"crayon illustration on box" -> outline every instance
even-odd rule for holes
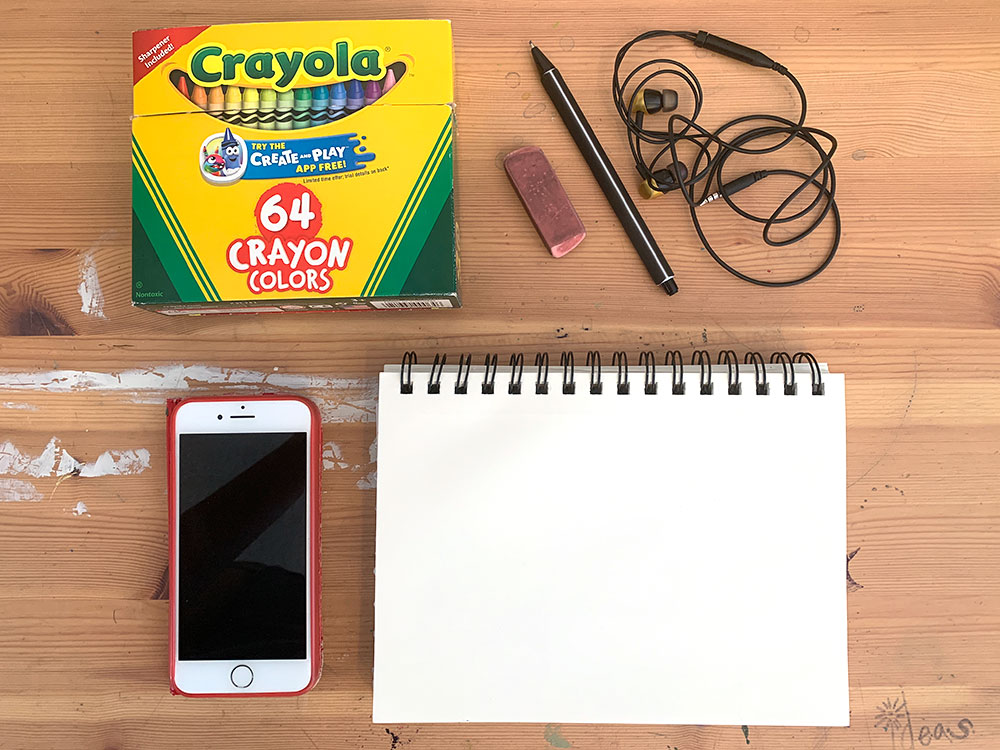
[[[460,306],[452,163],[453,87],[451,27],[448,21],[412,20],[238,24],[139,31],[133,34],[134,110],[132,121],[133,205],[132,304],[169,314],[320,309],[386,309]]]

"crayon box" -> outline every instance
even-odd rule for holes
[[[192,314],[329,309],[451,308],[460,306],[453,186],[453,66],[451,24],[443,20],[388,20],[233,24],[138,31],[133,34],[132,183],[133,187],[132,304],[168,314]]]

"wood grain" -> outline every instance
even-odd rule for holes
[[[530,748],[896,750],[924,747],[994,748],[1000,745],[1000,215],[1000,22],[990,2],[877,4],[852,0],[831,6],[763,2],[593,3],[515,0],[467,5],[436,0],[386,8],[351,2],[326,10],[302,2],[216,1],[207,20],[203,2],[171,0],[155,9],[113,0],[7,4],[0,13],[0,101],[4,101],[0,164],[0,444],[35,458],[50,444],[85,463],[108,451],[149,450],[149,466],[128,474],[92,477],[0,473],[0,748],[379,748],[383,750]],[[376,371],[411,347],[422,353],[649,350],[810,350],[847,375],[849,620],[852,726],[844,729],[573,725],[372,725],[371,716],[374,536],[373,391]],[[292,20],[333,14],[345,17],[446,17],[454,20],[457,81],[456,190],[462,249],[462,310],[428,312],[172,318],[130,308],[130,33],[133,29],[228,20]],[[619,44],[648,27],[708,30],[767,51],[797,74],[810,96],[810,122],[834,133],[844,240],[838,258],[824,276],[803,287],[776,291],[753,288],[727,276],[701,251],[684,207],[671,196],[641,206],[677,273],[682,293],[669,299],[653,287],[538,83],[525,48],[528,35],[556,61],[628,182],[627,147],[610,100],[610,68]],[[296,699],[190,700],[167,693],[167,642],[164,403],[171,396],[264,390],[301,391],[325,409],[324,440],[341,451],[323,475],[325,673],[314,692]],[[586,244],[559,262],[547,257],[500,169],[502,154],[525,143],[543,146],[589,228]],[[757,111],[793,112],[792,94],[764,75],[679,44],[663,50],[692,65],[706,89],[706,123]],[[814,262],[826,246],[821,232],[793,253],[761,249],[758,234],[723,211],[701,214],[726,257],[778,278]],[[83,263],[95,263],[105,301],[103,318],[84,312],[78,288]],[[764,188],[747,199],[766,204],[777,195]]]

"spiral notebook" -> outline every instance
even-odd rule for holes
[[[725,352],[713,361],[703,352],[687,365],[675,354],[629,362],[623,354],[552,361],[514,357],[506,367],[491,358],[418,364],[408,354],[402,365],[386,367],[379,382],[374,685],[374,722],[564,722],[843,726],[849,723],[845,560],[846,527],[844,378],[807,355],[763,357]]]

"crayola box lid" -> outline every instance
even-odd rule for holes
[[[346,308],[457,307],[459,303],[452,158],[453,96],[451,29],[448,20],[265,23],[193,27],[134,32],[134,114],[132,120],[133,204],[133,304],[172,314]]]

